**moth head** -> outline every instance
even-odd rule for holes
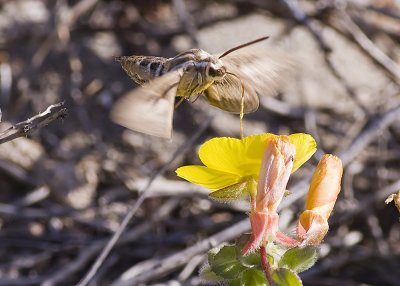
[[[214,62],[216,63],[211,62],[208,67],[207,74],[209,76],[217,80],[220,79],[222,79],[225,75],[227,71],[226,67],[221,63],[221,61]]]

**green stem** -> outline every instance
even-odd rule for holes
[[[270,286],[272,286],[272,277],[271,268],[269,264],[267,253],[265,246],[261,246],[260,249],[261,262],[264,273],[268,282]]]

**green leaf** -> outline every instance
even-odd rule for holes
[[[209,194],[209,197],[215,200],[224,202],[225,201],[235,200],[246,197],[248,194],[249,196],[248,185],[249,185],[248,181],[243,181],[245,182],[240,182],[224,188],[220,189]]]
[[[228,283],[229,286],[241,286],[241,279],[239,278],[237,279],[229,280]]]
[[[236,246],[224,246],[214,257],[213,261],[210,264],[212,271],[218,275],[226,279],[233,279],[237,278],[240,274],[242,272],[246,269],[238,260],[236,256]]]
[[[306,246],[304,247],[295,247],[288,250],[284,254],[278,263],[279,267],[284,267],[289,269],[297,273],[303,272],[313,266],[317,260],[318,256],[318,249],[313,246]]]
[[[290,270],[285,268],[278,268],[273,272],[272,277],[272,282],[273,286],[301,286],[303,285],[301,280],[300,279],[297,274]]]
[[[224,279],[216,274],[212,271],[210,266],[208,265],[207,265],[201,269],[199,275],[200,278],[207,281],[214,282],[219,282],[224,280]]]
[[[271,243],[267,244],[267,253],[273,256],[276,260],[277,261],[281,260],[280,259],[288,249],[288,247],[283,246],[279,244],[278,244]]]
[[[255,252],[248,254],[250,255],[243,256],[240,251],[238,254],[238,258],[239,260],[244,266],[249,267],[260,266],[261,264],[261,260],[259,252]]]
[[[236,241],[236,251],[238,260],[245,266],[248,267],[259,266],[261,263],[259,252],[255,252],[248,254],[250,255],[243,256],[242,254],[242,250],[244,246],[250,238],[251,234],[242,234]]]
[[[259,270],[253,269],[248,269],[242,273],[241,281],[240,286],[268,286],[268,284],[265,277],[263,272]]]
[[[285,247],[279,244],[269,243],[266,245],[266,249],[268,256],[268,260],[272,268],[276,268],[278,267],[278,263],[281,258],[283,255],[288,249],[288,247]]]

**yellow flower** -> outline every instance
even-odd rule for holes
[[[212,196],[219,198],[218,191],[222,199],[236,198],[241,195],[246,195],[249,191],[253,191],[258,179],[263,155],[271,139],[275,138],[288,137],[290,141],[296,148],[292,171],[295,171],[313,155],[316,150],[316,142],[310,135],[301,133],[283,136],[268,133],[266,134],[253,135],[242,139],[223,137],[211,139],[202,145],[199,150],[199,158],[205,166],[200,166],[194,165],[181,167],[176,170],[178,176],[191,182],[205,187],[213,191]]]
[[[299,238],[303,240],[305,244],[319,244],[325,236],[329,228],[328,221],[327,221],[332,211],[341,188],[340,186],[343,170],[341,159],[333,155],[324,155],[321,159],[317,166],[312,179],[306,202],[305,211],[300,216],[297,228],[297,234]]]

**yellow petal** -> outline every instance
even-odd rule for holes
[[[261,165],[262,158],[266,149],[268,142],[274,138],[278,137],[277,135],[269,133],[264,133],[266,134],[260,134],[249,136],[243,139],[243,143],[245,151],[245,156],[247,157],[248,163],[251,167],[256,168],[257,168],[257,174]]]
[[[199,150],[199,156],[201,161],[207,166],[211,168],[243,176],[251,175],[258,176],[262,157],[267,145],[268,140],[277,136],[273,134],[260,134],[247,137],[241,140],[239,139],[226,137],[214,138],[208,141],[201,146]]]
[[[289,135],[290,141],[290,142],[296,146],[296,153],[292,171],[292,173],[294,172],[312,156],[316,151],[316,143],[314,139],[311,135],[303,133],[295,133],[297,134],[293,134]]]
[[[176,174],[180,177],[189,181],[195,184],[200,185],[207,188],[212,190],[216,190],[238,183],[240,180],[240,176],[231,173],[225,172],[202,166],[197,166],[191,165],[193,166],[185,166],[181,167],[176,170]]]

